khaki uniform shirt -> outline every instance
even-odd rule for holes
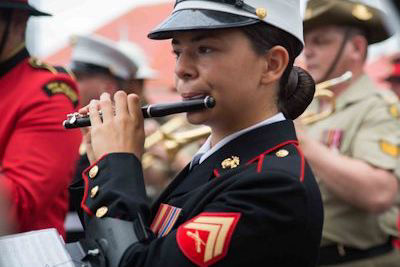
[[[344,155],[366,162],[375,167],[391,171],[396,168],[397,160],[397,149],[400,137],[400,128],[398,122],[390,115],[389,106],[381,94],[367,76],[363,76],[355,82],[336,99],[336,109],[333,115],[307,126],[309,134],[330,148]],[[382,244],[388,240],[388,236],[379,225],[378,216],[355,207],[344,201],[333,193],[320,181],[320,188],[323,200],[325,216],[322,246],[335,243],[356,248],[363,249]]]

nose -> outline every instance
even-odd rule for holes
[[[176,61],[175,72],[176,75],[179,79],[187,81],[187,80],[196,79],[198,75],[198,71],[196,67],[196,64],[195,59],[188,54],[182,52],[179,56],[178,60]]]
[[[312,45],[308,45],[306,44],[304,48],[304,55],[307,60],[313,57],[314,54],[313,49],[311,46]]]

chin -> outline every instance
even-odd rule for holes
[[[320,80],[323,78],[321,74],[317,72],[311,72],[313,71],[309,72],[312,77],[316,83],[317,83],[324,82]]]
[[[208,119],[207,112],[203,112],[205,111],[201,112],[188,112],[186,116],[189,123],[196,125],[206,124],[206,123]]]

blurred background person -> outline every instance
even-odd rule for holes
[[[45,16],[50,15],[40,11],[29,5],[27,0],[2,0],[0,4],[0,110],[2,121],[0,125],[0,187],[10,212],[9,216],[16,224],[13,230],[20,232],[55,227],[61,235],[65,235],[63,225],[68,206],[68,193],[67,188],[74,171],[81,135],[79,131],[65,131],[62,126],[62,122],[68,113],[75,112],[78,104],[78,95],[75,82],[63,68],[50,66],[31,56],[25,47],[25,34],[27,22],[30,16]]]
[[[141,97],[143,104],[147,102],[145,96],[146,81],[154,79],[158,77],[158,72],[150,67],[148,58],[142,48],[138,45],[130,41],[126,41],[120,40],[122,41],[117,42],[117,48],[128,57],[135,66],[137,66],[137,70],[134,79],[129,80],[129,88]]]
[[[398,180],[394,173],[398,160],[397,148],[399,144],[400,128],[398,122],[389,112],[390,105],[381,92],[365,74],[363,70],[368,51],[368,45],[386,40],[390,35],[384,22],[384,16],[379,10],[361,3],[351,1],[309,0],[305,14],[304,28],[305,34],[305,55],[307,68],[317,83],[340,77],[348,71],[352,72],[351,81],[343,81],[328,88],[334,93],[335,101],[319,99],[312,105],[316,112],[333,108],[333,114],[318,121],[309,122],[305,129],[298,125],[297,130],[303,151],[318,179],[323,200],[325,216],[319,266],[399,266],[400,260],[399,254],[393,248],[390,235],[384,232],[378,223],[379,214],[387,210],[393,205],[398,189]]]
[[[135,78],[138,67],[128,56],[117,48],[117,44],[113,41],[104,37],[97,35],[89,35],[87,36],[76,36],[72,37],[72,42],[74,47],[70,64],[70,68],[76,76],[80,94],[81,106],[86,106],[91,100],[96,98],[104,92],[112,94],[118,90],[124,90],[128,92],[134,92],[130,85]],[[142,98],[142,89],[136,92]]]
[[[134,93],[140,96],[143,105],[147,102],[144,97],[145,93],[145,84],[147,80],[152,79],[156,76],[157,72],[149,67],[147,58],[143,51],[136,45],[127,41],[116,42],[104,37],[96,35],[88,36],[77,36],[73,38],[74,46],[70,65],[71,69],[76,76],[81,98],[82,106],[86,106],[93,99],[98,99],[104,91],[112,95],[118,90],[123,89],[127,94]],[[164,184],[168,176],[166,163],[155,160],[151,166],[144,171],[150,186],[154,183],[160,183]],[[82,145],[80,151],[81,156],[76,173],[76,177],[81,178],[81,173],[89,164],[85,149]],[[146,134],[149,135],[158,129],[159,125],[155,120],[146,120]]]

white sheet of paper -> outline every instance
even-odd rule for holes
[[[50,229],[40,230],[18,234],[0,237],[0,267],[74,267],[72,260],[65,248],[63,240],[59,235],[56,229],[52,228]]]

